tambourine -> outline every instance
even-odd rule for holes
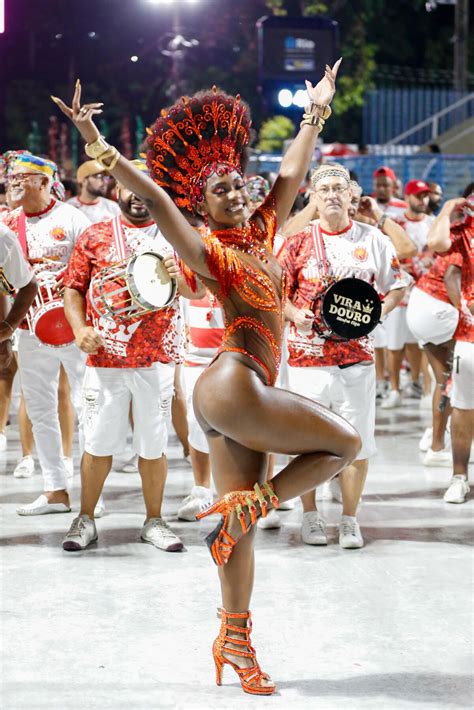
[[[321,319],[327,330],[321,330],[315,321],[314,327],[318,334],[326,338],[330,337],[345,340],[357,339],[368,335],[379,324],[382,306],[379,294],[368,282],[357,278],[344,278],[332,284],[325,292],[317,302],[320,308]]]
[[[129,320],[169,306],[175,298],[177,291],[177,280],[170,277],[163,263],[163,258],[160,254],[153,252],[144,252],[133,256],[128,260],[111,265],[94,275],[90,282],[89,295],[91,306],[99,317],[103,317],[116,321]]]

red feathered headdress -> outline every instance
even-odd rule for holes
[[[202,194],[206,180],[211,172],[228,172],[241,169],[242,152],[248,143],[251,124],[250,111],[247,105],[241,101],[240,96],[233,97],[218,91],[214,85],[212,90],[202,91],[190,98],[184,96],[182,101],[163,111],[151,129],[147,129],[147,163],[152,177],[172,198],[178,207],[185,208],[192,212],[197,203],[203,200]]]

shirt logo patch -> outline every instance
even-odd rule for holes
[[[397,257],[395,256],[393,256],[391,260],[391,266],[392,270],[396,271],[400,269],[400,263]]]
[[[59,227],[52,229],[51,234],[52,238],[56,240],[61,242],[62,241],[66,238],[66,234],[64,229]]]
[[[354,258],[361,262],[366,261],[368,258],[368,253],[366,249],[362,247],[359,247],[354,250],[353,254]]]

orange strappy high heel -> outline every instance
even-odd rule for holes
[[[235,511],[240,522],[244,536],[256,523],[258,518],[256,503],[260,503],[261,516],[266,518],[268,507],[267,497],[274,508],[278,508],[278,498],[275,493],[271,482],[265,482],[261,488],[257,482],[253,490],[233,491],[226,494],[210,507],[198,514],[196,518],[200,520],[214,513],[219,513],[223,516],[216,528],[204,539],[210,550],[214,562],[219,566],[224,565],[229,559],[238,540],[233,538],[228,531],[230,514]],[[248,507],[251,521],[248,523],[244,507]]]
[[[213,645],[213,654],[216,670],[216,682],[220,687],[224,663],[230,665],[238,674],[243,690],[249,694],[260,695],[269,695],[275,692],[276,687],[260,685],[262,680],[271,680],[269,676],[262,671],[256,659],[255,651],[250,642],[250,635],[252,628],[251,615],[250,611],[237,613],[228,612],[223,608],[218,611],[221,621],[220,632]],[[252,659],[253,663],[252,667],[242,668],[223,655],[223,652],[230,655]],[[246,619],[248,623],[244,627],[231,624],[233,619]],[[241,634],[243,638],[235,638],[228,635],[228,631]],[[243,651],[228,647],[229,643],[241,646]]]

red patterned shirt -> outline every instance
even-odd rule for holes
[[[95,367],[128,368],[148,367],[157,361],[165,363],[180,361],[181,319],[178,297],[169,307],[119,323],[104,317],[99,317],[91,306],[88,290],[92,278],[103,268],[120,261],[113,233],[113,221],[109,220],[90,226],[79,239],[72,253],[64,279],[64,285],[87,296],[87,317],[105,341],[105,346],[94,355],[89,355],[87,365]],[[173,253],[173,249],[160,233],[155,223],[149,223],[140,227],[133,226],[120,219],[123,230],[127,258],[137,253],[150,250],[162,254],[166,252]]]
[[[458,254],[462,256],[461,275],[461,290],[460,313],[457,329],[454,334],[454,339],[469,342],[474,342],[474,316],[470,311],[469,306],[474,300],[474,218],[468,217],[465,222],[452,225],[450,233],[452,244],[447,254]]]
[[[402,274],[395,250],[390,240],[373,226],[352,221],[344,231],[334,234],[321,230],[327,259],[330,264],[329,275],[334,281],[348,277],[359,278],[372,284],[383,294],[393,289],[404,288],[408,281]],[[332,338],[321,338],[314,328],[309,334],[298,331],[292,322],[288,338],[289,364],[297,367],[341,365],[373,360],[373,345],[371,335],[350,341],[343,341]],[[310,309],[313,303],[323,294],[327,287],[321,281],[311,226],[320,224],[317,219],[304,230],[288,239],[279,259],[289,276],[289,297],[297,308]],[[318,307],[315,312],[315,323],[324,329]]]
[[[449,266],[452,265],[462,268],[462,256],[458,253],[447,256],[437,256],[432,266],[427,273],[418,280],[416,287],[435,298],[447,303],[451,303],[446,288],[444,281],[444,277]]]

